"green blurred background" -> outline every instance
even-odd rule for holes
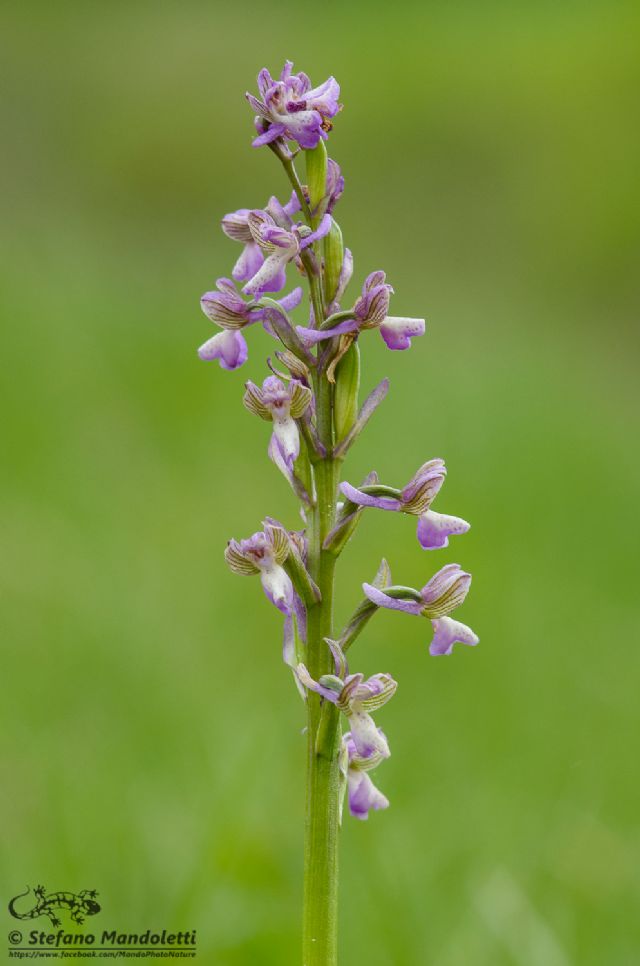
[[[476,576],[460,617],[480,633],[481,647],[430,660],[427,624],[387,612],[376,617],[352,654],[364,672],[391,671],[400,683],[397,698],[378,715],[394,751],[376,778],[393,805],[364,824],[346,820],[342,846],[341,962],[374,966],[626,966],[640,961],[638,778],[638,379],[638,8],[630,3],[475,3],[274,5],[79,1],[7,4],[2,15],[4,190],[2,226],[2,727],[4,771],[2,901],[41,881],[50,889],[98,888],[105,908],[95,929],[198,928],[202,962],[229,966],[298,963],[303,799],[303,710],[280,660],[280,621],[255,583],[231,576],[221,560],[225,540],[250,535],[267,513],[297,525],[295,504],[265,453],[269,430],[240,406],[244,379],[262,380],[272,344],[264,332],[250,331],[250,362],[235,375],[199,362],[194,351],[213,331],[197,306],[199,295],[230,269],[240,250],[217,229],[221,214],[288,191],[272,154],[251,149],[252,116],[242,96],[263,64],[277,70],[288,55],[318,83],[332,72],[341,82],[344,107],[329,141],[348,183],[337,214],[356,261],[353,296],[367,272],[384,266],[395,287],[394,313],[427,316],[429,333],[408,353],[389,353],[376,335],[363,343],[364,389],[389,375],[390,397],[352,453],[345,476],[355,482],[374,466],[389,483],[402,484],[424,458],[445,456],[450,472],[437,509],[471,519],[474,529],[437,555],[420,551],[410,519],[370,513],[342,561],[338,617],[345,619],[384,553],[398,581],[419,586],[445,562],[459,561]]]

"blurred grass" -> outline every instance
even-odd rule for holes
[[[264,62],[274,69],[289,55],[318,82],[332,71],[342,83],[344,107],[330,142],[348,180],[338,217],[357,261],[353,292],[368,270],[384,266],[396,288],[394,311],[428,316],[428,336],[405,355],[389,354],[374,335],[363,348],[366,388],[389,374],[391,394],[344,471],[354,481],[374,466],[391,482],[404,482],[423,458],[442,454],[451,469],[439,509],[469,518],[474,529],[437,558],[419,551],[410,520],[371,514],[343,561],[339,617],[345,618],[384,552],[398,581],[421,584],[442,563],[457,560],[474,572],[474,588],[460,616],[481,634],[481,647],[440,662],[427,658],[427,626],[399,615],[379,614],[353,654],[365,671],[389,670],[401,681],[398,696],[380,715],[395,755],[377,776],[393,807],[367,824],[346,823],[342,851],[342,946],[344,963],[455,966],[629,966],[638,950],[637,687],[638,299],[638,7],[625,3],[368,5],[237,9],[191,1],[184,3],[13,3],[2,13],[4,213],[1,234],[3,343],[2,603],[4,764],[2,891],[6,901],[28,883],[102,892],[101,926],[198,928],[203,961],[227,965],[297,963],[303,781],[300,707],[279,662],[279,621],[255,585],[231,577],[220,558],[227,537],[249,535],[267,512],[296,525],[295,507],[265,456],[267,434],[239,405],[244,378],[262,379],[269,337],[252,331],[249,364],[236,376],[198,363],[193,349],[210,334],[196,300],[238,253],[216,230],[220,214],[286,191],[271,156],[250,150],[251,118],[241,97]]]

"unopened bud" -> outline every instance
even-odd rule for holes
[[[335,392],[335,420],[336,437],[339,442],[348,434],[356,421],[358,410],[358,399],[360,380],[360,357],[357,342],[353,341],[336,367],[335,376],[336,387]]]

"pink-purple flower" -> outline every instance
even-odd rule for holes
[[[243,402],[248,410],[263,419],[273,423],[273,431],[268,450],[269,456],[288,478],[292,472],[294,463],[300,453],[300,441],[298,428],[295,420],[302,417],[312,402],[312,391],[298,380],[292,379],[287,385],[276,376],[268,376],[263,382],[262,388],[248,380]]]
[[[471,583],[471,575],[463,570],[458,564],[449,564],[436,573],[420,591],[414,591],[407,587],[409,593],[398,596],[392,596],[384,590],[368,583],[363,584],[364,595],[378,607],[400,611],[417,616],[424,616],[431,620],[434,636],[430,646],[431,655],[450,654],[456,641],[470,645],[476,645],[479,639],[467,626],[448,618],[449,614],[464,602]]]
[[[260,247],[254,238],[250,230],[248,220],[251,209],[241,208],[224,216],[221,223],[222,229],[226,236],[242,244],[243,250],[232,271],[232,277],[237,281],[247,281],[254,277],[264,262],[264,256]],[[292,216],[300,210],[300,203],[294,191],[288,203],[282,206],[276,197],[272,197],[265,208],[276,221],[281,221],[281,227],[290,227]]]
[[[287,60],[278,80],[274,80],[267,68],[262,69],[257,77],[259,98],[247,92],[246,97],[256,114],[255,122],[259,135],[253,142],[253,146],[258,147],[269,143],[280,137],[297,141],[301,148],[308,149],[316,147],[320,139],[326,140],[331,126],[331,120],[341,108],[338,102],[340,88],[333,76],[316,88],[312,88],[311,82],[304,72],[293,74],[293,63]]]
[[[387,759],[390,755],[388,743],[383,733],[376,727],[370,712],[376,711],[390,700],[396,692],[397,683],[390,674],[377,674],[365,680],[363,673],[350,674],[342,653],[336,642],[328,642],[336,659],[336,670],[341,670],[341,675],[323,675],[317,682],[312,678],[304,664],[299,664],[296,671],[299,680],[304,687],[317,693],[337,706],[340,711],[348,718],[354,744],[359,755],[366,758],[375,754]]]
[[[282,566],[288,556],[290,547],[288,533],[281,527],[265,522],[264,531],[255,532],[251,537],[239,541],[232,539],[228,542],[225,552],[225,560],[232,571],[239,575],[260,575],[263,588],[268,599],[280,610],[286,614],[291,612],[293,600],[293,586],[291,580]]]
[[[212,321],[224,329],[205,342],[198,350],[198,354],[203,361],[218,359],[220,365],[223,369],[234,370],[243,365],[248,356],[247,344],[240,330],[260,321],[269,332],[268,310],[252,301],[246,302],[237,291],[232,280],[220,277],[216,282],[217,291],[206,292],[201,298],[200,303],[204,314]],[[299,286],[277,302],[284,311],[290,311],[300,303],[302,296],[302,290]]]
[[[354,339],[360,332],[370,329],[378,329],[387,347],[393,350],[402,350],[410,348],[412,337],[424,335],[426,320],[422,319],[388,316],[390,297],[394,289],[385,280],[385,273],[380,270],[370,274],[364,282],[361,296],[356,300],[350,317],[329,328],[321,329],[298,327],[298,334],[308,346],[339,335],[351,335]]]
[[[466,533],[470,528],[470,524],[461,518],[438,513],[430,509],[431,504],[437,495],[446,477],[446,469],[443,459],[432,459],[421,466],[406,486],[401,490],[375,484],[357,488],[345,481],[340,486],[341,493],[352,503],[359,506],[405,513],[418,516],[417,534],[420,545],[425,549],[438,549],[448,546],[448,536]]]
[[[347,732],[342,739],[342,770],[346,775],[349,811],[352,817],[362,820],[367,820],[371,810],[381,810],[389,807],[389,802],[385,795],[375,786],[368,773],[379,765],[384,758],[377,752],[367,757],[359,753],[351,731]],[[386,743],[386,739],[382,731],[378,729],[381,742]]]
[[[255,210],[249,212],[247,219],[249,229],[254,240],[264,255],[264,260],[253,276],[244,285],[243,292],[258,298],[265,293],[281,291],[286,282],[286,266],[311,244],[328,233],[331,226],[331,217],[325,214],[318,227],[313,231],[305,225],[293,225],[290,229],[279,225],[267,210]]]
[[[268,518],[264,522],[264,529],[243,540],[230,539],[225,550],[225,559],[232,572],[241,575],[260,575],[262,586],[266,596],[284,615],[283,659],[293,670],[297,664],[295,625],[302,640],[306,640],[306,611],[303,603],[283,565],[291,555],[298,555],[303,568],[306,551],[304,538],[296,532],[289,533],[275,520]],[[299,686],[298,676],[294,674],[295,682]]]

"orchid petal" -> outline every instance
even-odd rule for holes
[[[402,611],[410,614],[419,616],[422,612],[424,605],[417,601],[391,598],[382,591],[370,584],[364,583],[362,586],[366,597],[377,606],[388,609]]]
[[[466,625],[447,616],[432,620],[432,625],[434,632],[434,636],[430,645],[430,654],[434,656],[447,655],[451,654],[455,643],[460,643],[470,646],[476,646],[479,642],[478,636]]]
[[[376,508],[389,511],[398,511],[402,508],[399,500],[386,497],[380,497],[369,494],[365,494],[355,487],[345,481],[341,483],[339,489],[349,501],[359,506]]]
[[[417,528],[418,541],[424,550],[439,549],[447,547],[449,542],[449,536],[462,534],[470,530],[470,524],[462,518],[439,513],[428,510],[419,517]]]
[[[380,333],[388,348],[392,350],[405,350],[411,347],[411,338],[424,335],[425,331],[425,319],[420,319],[393,317],[387,316],[380,326]]]
[[[303,342],[309,346],[341,334],[356,331],[358,327],[357,322],[353,319],[342,322],[330,329],[321,330],[297,326],[296,330]]]
[[[248,349],[244,337],[237,331],[225,330],[212,337],[198,349],[198,354],[201,359],[207,361],[218,359],[220,367],[228,371],[232,371],[242,366],[248,358]]]
[[[377,789],[367,772],[353,769],[349,769],[347,774],[349,811],[352,817],[362,820],[368,820],[370,810],[381,810],[389,807],[389,801],[384,794]]]

